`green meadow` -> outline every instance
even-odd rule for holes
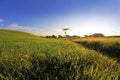
[[[71,40],[67,39],[55,39],[51,38],[51,39],[46,38],[42,38],[37,36],[22,32],[16,31],[4,30],[0,30],[0,80],[120,80],[120,64],[116,58],[112,58],[108,56],[103,55],[100,51],[97,51],[86,47],[82,44],[78,44]],[[105,45],[111,45],[106,40]],[[118,42],[116,38],[116,40],[119,44],[119,40],[118,38]]]

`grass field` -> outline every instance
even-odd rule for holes
[[[115,42],[119,42],[120,44],[120,38],[114,37],[87,37],[85,38],[73,38],[72,41],[78,42],[82,41],[93,42],[99,42],[106,43]]]
[[[72,41],[82,45],[85,47],[90,48],[88,49],[93,49],[100,52],[113,58],[116,58],[120,60],[120,38],[113,37],[109,37],[101,38],[97,37],[99,38],[76,38],[72,39]]]
[[[119,80],[120,78],[120,64],[115,60],[109,57],[105,56],[100,53],[93,50],[88,49],[79,44],[77,44],[66,39],[50,39],[42,38],[26,33],[15,31],[4,30],[0,30],[0,80]]]

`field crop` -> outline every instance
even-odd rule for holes
[[[40,37],[25,33],[14,31],[0,30],[0,80],[119,80],[120,78],[120,64],[115,60],[103,55],[96,51],[85,48],[81,45],[79,45],[68,40],[62,39],[52,39],[40,38]]]
[[[88,37],[84,38],[80,37],[82,38],[73,38],[70,40],[77,42],[81,42],[79,41],[83,42],[81,41],[94,42],[100,42],[105,43],[116,42],[120,42],[120,38],[118,37],[119,38],[115,37]]]
[[[116,58],[120,60],[120,38],[110,37],[106,37],[104,38],[80,38],[72,39],[72,41],[73,41],[84,46],[85,47],[91,49],[93,49],[102,53],[105,55],[107,55],[113,58]]]

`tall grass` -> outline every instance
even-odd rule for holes
[[[92,49],[96,50],[103,53],[104,54],[109,56],[113,58],[116,58],[120,60],[120,38],[80,38],[78,39],[72,39],[73,41],[79,44],[81,44],[86,47]]]
[[[46,39],[38,37],[29,34],[23,33],[19,33],[21,34],[25,34],[28,36],[24,37],[18,37],[17,39],[17,34],[16,32],[16,36],[6,37],[6,38],[1,35],[3,37],[1,38],[0,39],[0,50],[1,48],[0,55],[0,80],[116,80],[120,79],[120,65],[117,61],[103,55],[95,51],[87,49],[80,45],[74,43],[67,40],[55,39]],[[8,34],[9,33],[6,34],[4,34],[4,36]],[[10,33],[9,34],[13,35],[14,34]]]

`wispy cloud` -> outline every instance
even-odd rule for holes
[[[4,22],[4,20],[0,18],[0,23]]]
[[[29,27],[21,26],[17,24],[11,24],[7,26],[6,29],[15,30],[20,30],[27,31],[25,30],[29,31],[33,29]]]
[[[23,26],[16,24],[11,24],[6,27],[0,27],[0,29],[4,29],[11,30],[21,31],[30,33],[40,36],[52,35],[54,33],[50,31],[51,32],[48,32],[39,28],[35,28],[31,27]]]

